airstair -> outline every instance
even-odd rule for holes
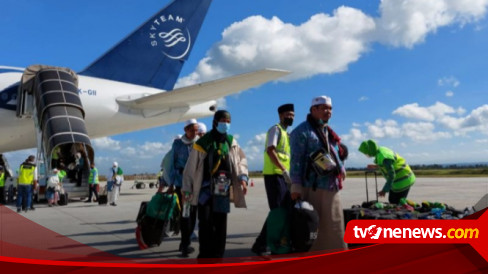
[[[18,93],[17,108],[17,117],[22,118],[32,118],[36,129],[38,173],[42,176],[38,179],[40,186],[39,195],[44,194],[47,176],[51,175],[54,167],[59,168],[64,168],[68,175],[63,179],[63,186],[70,198],[88,196],[88,184],[89,168],[94,159],[94,152],[86,129],[84,120],[85,114],[78,91],[77,74],[68,68],[55,67],[40,65],[34,65],[27,68],[24,72]],[[75,158],[76,153],[81,153],[84,162],[81,185],[77,185],[76,181]]]

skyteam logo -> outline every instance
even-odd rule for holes
[[[152,23],[149,34],[151,46],[161,49],[163,54],[172,59],[182,59],[188,54],[191,46],[191,38],[189,30],[184,25],[185,19],[182,17],[170,14],[168,15],[162,15],[156,18]]]

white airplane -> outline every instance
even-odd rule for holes
[[[70,74],[70,69],[45,67],[30,67],[26,69],[14,67],[0,66],[0,153],[37,147],[44,155],[44,161],[51,161],[51,151],[57,146],[62,146],[65,154],[70,150],[67,146],[75,143],[84,145],[87,149],[86,153],[92,161],[95,155],[91,148],[90,139],[118,134],[170,124],[193,118],[211,116],[216,110],[216,99],[271,81],[288,74],[287,70],[265,69],[196,85],[173,89],[182,67],[189,55],[208,9],[212,0],[174,0],[89,66],[74,76],[75,80],[68,84],[69,88],[53,88],[44,90],[40,87],[48,82],[67,82],[61,79],[48,79],[35,73],[64,72]],[[59,139],[63,132],[55,131],[52,122],[58,118],[66,118],[67,125],[57,126],[65,131],[71,131],[73,121],[84,120],[84,125],[79,126],[79,132],[71,135],[81,137],[81,139],[72,138],[71,142]],[[54,108],[46,101],[49,95],[56,96],[69,97],[73,99],[64,99],[65,114],[51,112]],[[81,114],[69,115],[73,108],[78,109]],[[34,84],[22,80],[31,79]],[[74,99],[76,106],[70,105]],[[73,94],[80,98],[73,98]],[[76,88],[76,76],[78,84]]]

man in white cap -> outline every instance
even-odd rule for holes
[[[112,168],[111,167],[112,179],[111,177],[112,181],[113,184],[112,189],[108,196],[108,203],[112,206],[116,206],[117,204],[116,203],[118,199],[119,194],[121,185],[124,179],[123,176],[123,171],[119,166],[117,162],[114,162]]]
[[[201,122],[198,122],[198,130],[197,134],[200,138],[201,137],[206,134],[207,130],[207,128],[205,124]]]
[[[291,157],[290,174],[292,182],[291,191],[291,196],[294,201],[299,198],[310,203],[319,214],[319,224],[318,235],[311,248],[312,251],[347,248],[347,246],[343,240],[344,230],[343,212],[339,192],[342,188],[342,183],[345,178],[345,168],[340,156],[344,153],[340,145],[340,137],[329,127],[328,122],[332,115],[332,102],[330,97],[324,96],[318,96],[312,100],[310,111],[306,121],[297,126],[290,135]]]
[[[52,176],[50,176],[47,183],[46,196],[46,197],[48,201],[48,206],[51,207],[57,203],[59,199],[59,195],[58,193],[60,190],[60,182],[58,174],[59,170],[55,167],[52,171]]]
[[[163,176],[164,181],[169,185],[169,191],[175,191],[178,196],[179,201],[183,201],[182,192],[181,194],[183,172],[194,143],[198,138],[197,134],[199,129],[198,123],[196,119],[191,119],[185,122],[184,130],[185,134],[180,138],[174,140],[170,151],[164,158],[168,160],[163,160],[163,167],[164,171]],[[179,248],[185,258],[191,253],[194,252],[194,248],[190,246],[191,242],[191,235],[193,230],[194,230],[196,218],[196,207],[190,205],[190,212],[189,216],[183,216],[183,210],[180,223],[181,229],[181,240]]]

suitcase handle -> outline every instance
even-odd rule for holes
[[[376,201],[378,201],[378,191],[377,178],[377,174],[376,170],[366,170],[365,172],[365,176],[366,194],[367,202],[369,202],[369,198],[368,183],[367,178],[369,173],[373,173],[375,178],[375,185],[376,193],[375,191],[376,197]]]

